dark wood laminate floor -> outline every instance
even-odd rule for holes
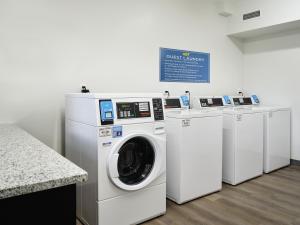
[[[182,205],[177,205],[171,201],[167,201],[167,213],[162,216],[146,222],[142,225],[300,225],[300,166],[292,166],[267,174],[234,187],[229,185],[223,184],[223,189],[219,192],[187,203]]]

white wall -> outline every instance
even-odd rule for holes
[[[289,22],[297,20],[300,20],[300,15],[299,11],[300,7],[300,0],[240,0],[235,2],[235,10],[232,17],[230,19],[229,33],[236,33],[267,27]],[[247,20],[243,21],[243,14],[255,11],[260,9],[261,15],[260,17]]]
[[[299,86],[300,82],[300,30],[296,30],[280,34],[269,36],[254,40],[244,43],[244,87],[247,92],[257,93],[262,98],[262,102],[268,104],[285,104],[292,107],[292,158],[300,161],[300,100],[299,102],[300,90]]]
[[[227,29],[227,20],[217,14],[213,1],[207,0],[155,0],[151,1],[141,0],[118,1],[114,0],[107,1],[83,0],[1,0],[0,7],[0,122],[15,122],[59,152],[63,150],[63,135],[64,93],[78,91],[83,83],[93,91],[98,92],[146,92],[167,90],[175,94],[181,93],[187,89],[193,94],[230,94],[242,85],[242,52],[226,37]],[[211,84],[159,83],[159,47],[165,47],[207,52],[211,53]]]

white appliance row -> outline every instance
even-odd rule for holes
[[[222,188],[222,181],[235,185],[260,175],[264,172],[269,172],[289,164],[290,156],[290,109],[277,107],[264,107],[259,105],[259,101],[256,96],[248,97],[194,97],[193,102],[193,109],[189,109],[189,100],[187,96],[177,97],[164,97],[160,94],[99,94],[84,93],[80,94],[68,94],[66,98],[66,156],[89,173],[88,182],[77,186],[77,216],[86,225],[121,225],[136,224],[165,213],[166,209],[166,197],[180,204],[211,193],[218,191]]]
[[[261,106],[258,96],[254,95],[250,97],[234,96],[235,97],[224,96],[196,97],[193,101],[193,107],[199,109],[214,108],[223,111],[223,181],[235,185],[253,177],[261,175],[263,172],[268,173],[274,170],[281,168],[290,164],[290,142],[291,116],[290,108],[275,106]]]
[[[279,106],[271,106],[261,105],[259,98],[255,95],[248,97],[242,97],[238,96],[234,97],[230,97],[234,105],[239,108],[246,108],[250,109],[255,112],[259,112],[263,114],[264,131],[263,132],[264,141],[263,146],[263,160],[264,158],[263,169],[265,173],[267,173],[286,166],[290,164],[291,152],[290,154],[291,144],[291,110],[289,107]]]

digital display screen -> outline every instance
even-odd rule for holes
[[[260,102],[257,96],[256,95],[252,95],[252,97],[255,103],[259,104]]]
[[[181,96],[181,99],[184,106],[188,107],[189,105],[189,97],[185,95]]]
[[[105,100],[99,100],[100,114],[101,124],[104,125],[113,124],[114,117],[113,110],[113,105],[111,100],[109,99]]]
[[[106,118],[111,118],[112,116],[112,112],[106,112],[105,114]]]

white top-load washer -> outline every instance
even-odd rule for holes
[[[167,143],[167,197],[179,204],[181,204],[199,197],[218,191],[222,188],[222,112],[215,110],[204,110],[202,113],[197,110],[189,110],[183,103],[181,98],[177,97],[169,97],[164,100],[166,119]]]
[[[193,101],[193,107],[198,109],[209,108],[216,108],[223,112],[223,181],[230,184],[235,185],[255,177],[262,175],[263,171],[263,113],[252,111],[252,109],[231,107],[232,103],[228,96],[204,96],[202,97],[195,97]]]
[[[85,225],[124,225],[135,224],[165,213],[166,209],[166,140],[162,94],[86,94],[67,94],[66,99],[66,157],[88,171],[89,180],[77,187],[77,216]]]
[[[245,106],[245,105],[255,111],[263,112],[264,118],[264,162],[263,166],[265,174],[278,169],[290,165],[291,151],[291,110],[289,107],[281,106],[273,106],[261,105],[259,98],[255,95],[245,97],[231,97],[231,98],[235,105],[240,105]],[[242,103],[240,102],[242,98]]]

